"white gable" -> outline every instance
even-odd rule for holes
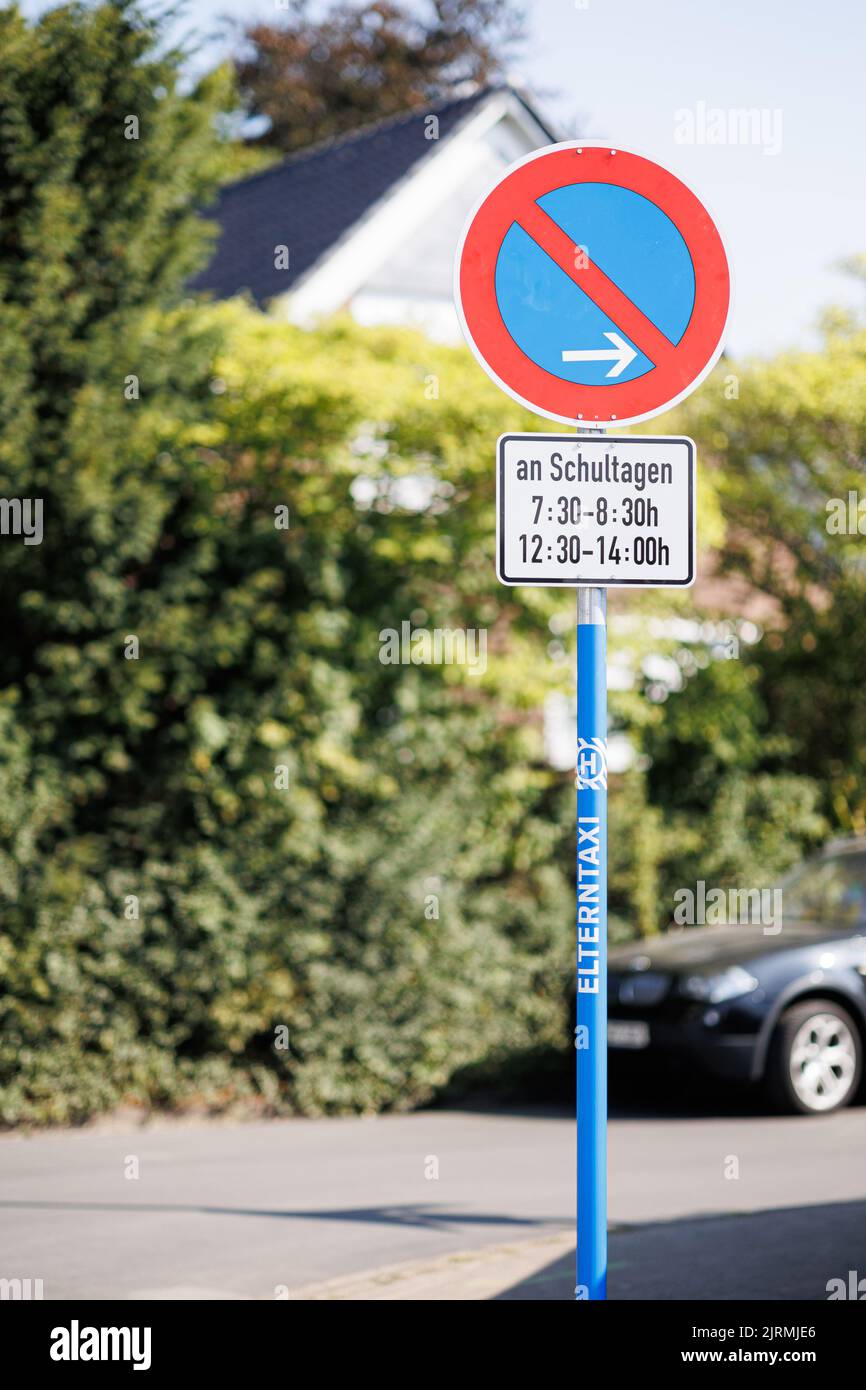
[[[494,92],[455,133],[443,140],[441,148],[430,153],[285,295],[272,302],[272,311],[304,326],[346,308],[363,324],[392,323],[419,327],[440,341],[457,342],[461,337],[452,297],[454,252],[465,220],[475,202],[510,163],[549,141],[545,131],[511,92]]]

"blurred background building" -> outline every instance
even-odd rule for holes
[[[352,133],[320,143],[262,171],[223,188],[213,214],[222,231],[213,259],[192,285],[225,299],[245,290],[275,314],[307,328],[335,311],[348,310],[362,325],[391,324],[419,328],[444,343],[461,340],[452,293],[454,248],[469,210],[505,167],[556,137],[529,102],[513,88],[505,85],[485,88],[364,127]]]

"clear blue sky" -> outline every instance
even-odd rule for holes
[[[704,199],[722,227],[734,268],[735,298],[728,346],[736,354],[769,353],[784,347],[815,345],[814,325],[822,307],[831,302],[862,303],[863,292],[833,269],[841,259],[866,250],[866,79],[866,8],[860,0],[654,0],[525,0],[531,40],[513,68],[563,135],[597,136],[652,157],[679,174]],[[676,139],[678,111],[717,120],[711,113],[753,109],[763,113],[767,145],[780,151],[766,154],[762,144],[683,143]],[[216,35],[224,18],[279,20],[276,0],[190,0],[181,30]],[[200,53],[197,66],[223,56],[229,45],[215,36]],[[46,7],[35,0],[24,7],[32,12]]]

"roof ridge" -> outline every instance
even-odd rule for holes
[[[456,86],[446,95],[311,145],[222,187],[207,216],[215,216],[222,230],[210,262],[190,282],[193,289],[210,290],[223,299],[245,288],[260,305],[293,289],[364,224],[367,218],[433,158],[446,157],[453,141],[510,113],[516,117],[530,146],[544,141],[547,133],[542,121],[512,84],[506,81],[474,86],[474,90]],[[272,262],[273,247],[292,242],[292,265],[289,274]],[[437,141],[424,140],[431,117],[438,118]],[[520,116],[525,110],[533,120],[529,126]]]
[[[220,192],[237,189],[281,172],[319,154],[348,145],[371,134],[424,115],[438,114],[446,107],[464,103],[478,102],[499,92],[514,90],[505,83],[485,85],[473,93],[462,96],[453,96],[442,98],[427,105],[420,105],[368,123],[353,130],[322,139],[293,152],[273,164],[221,186]]]

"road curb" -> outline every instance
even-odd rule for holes
[[[302,1287],[291,1292],[292,1301],[473,1301],[503,1298],[566,1299],[572,1296],[574,1236],[572,1232],[559,1232],[525,1240],[454,1253],[433,1259],[401,1263]]]

